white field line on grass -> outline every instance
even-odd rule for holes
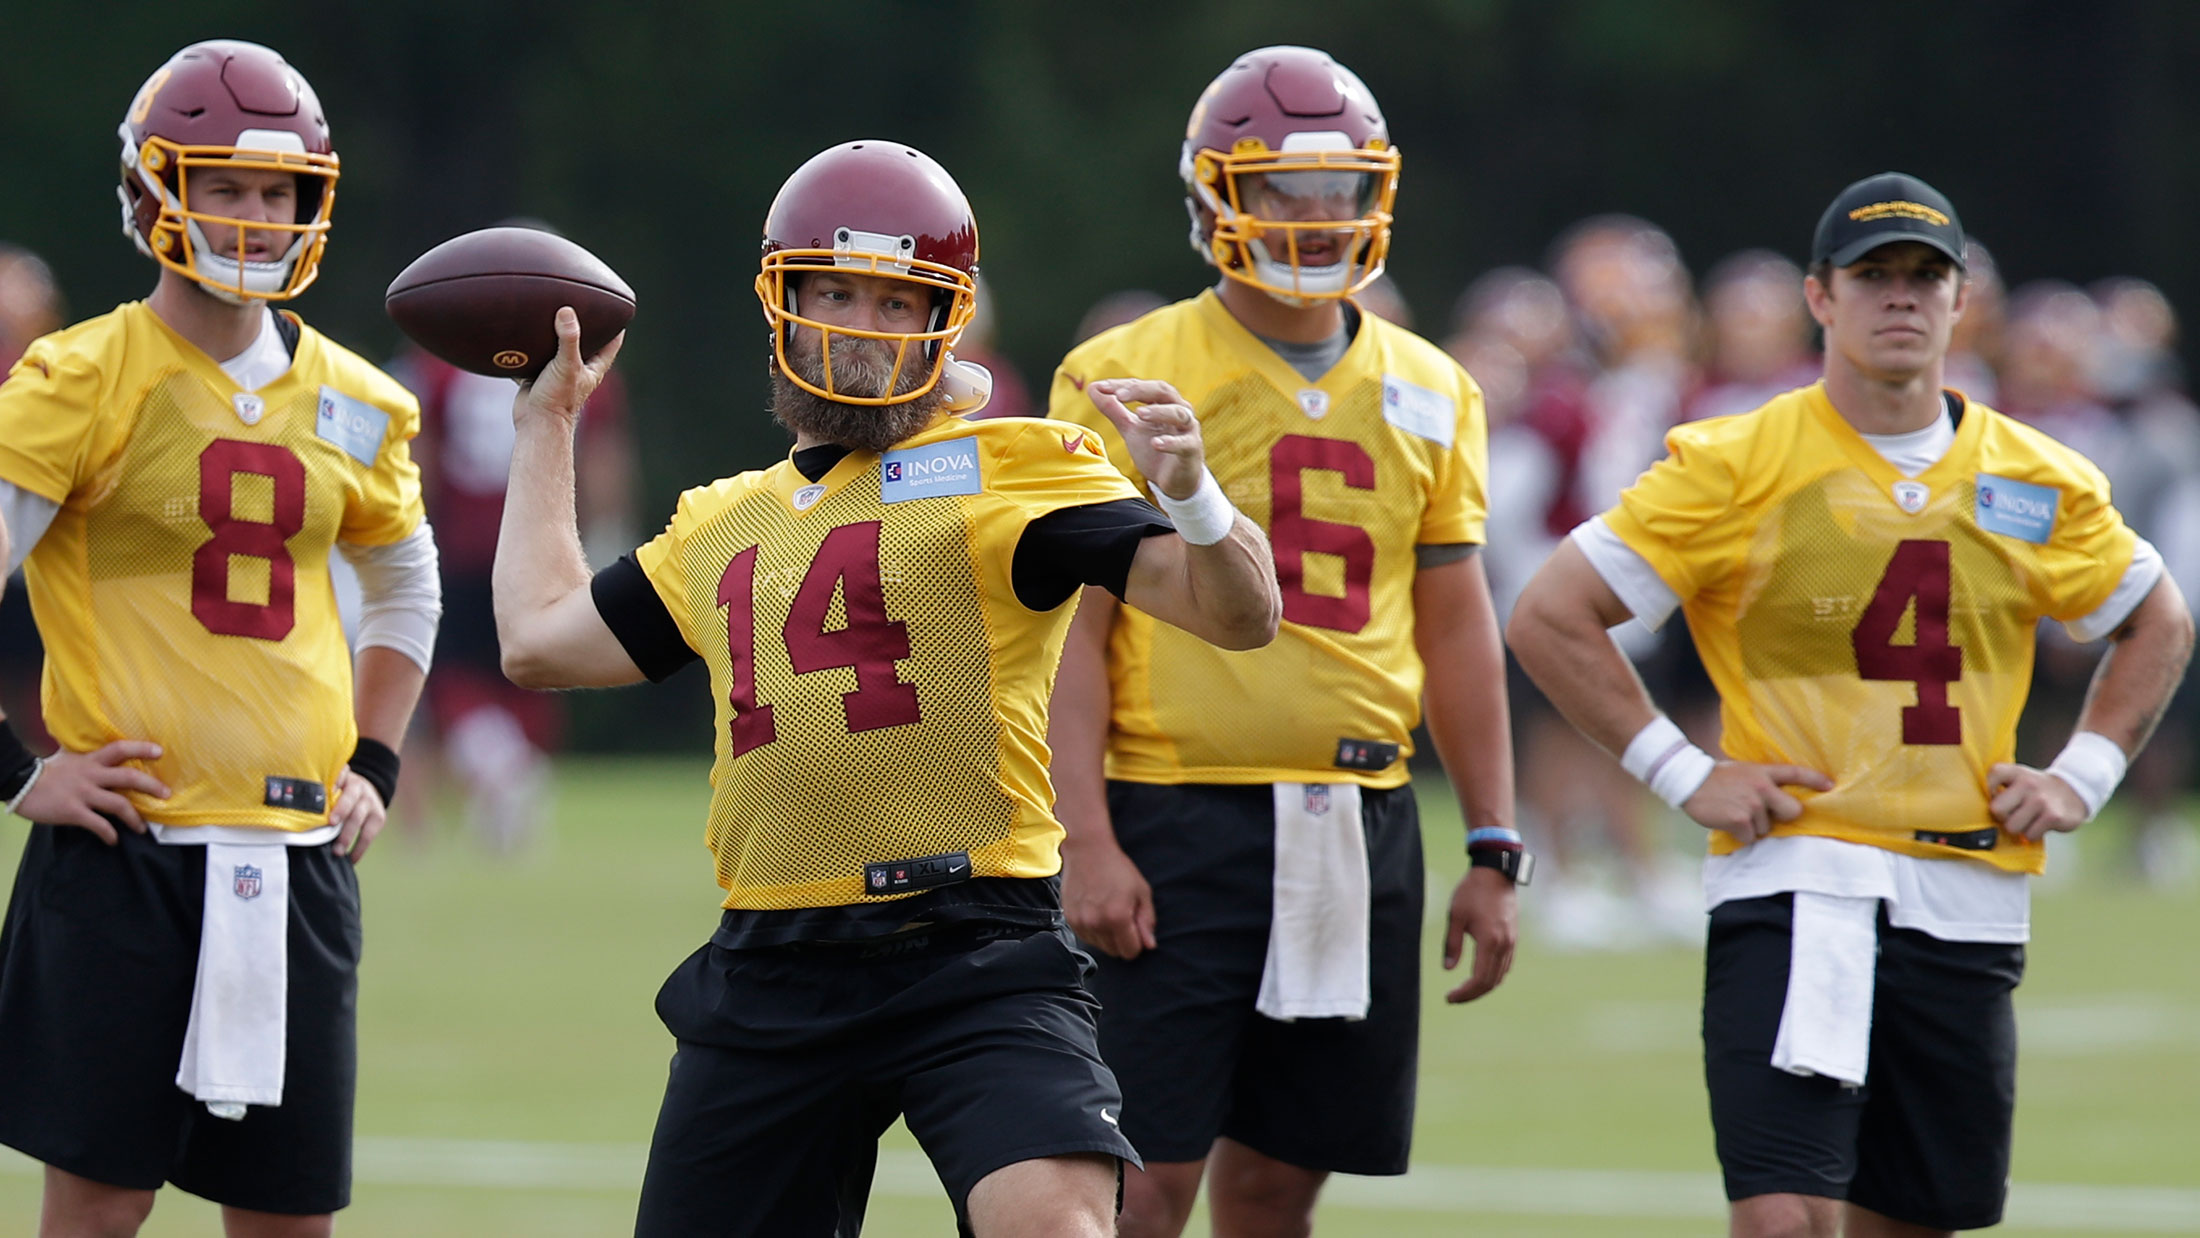
[[[1691,1172],[1477,1167],[1423,1165],[1402,1178],[1337,1178],[1324,1193],[1326,1203],[1362,1210],[1442,1214],[1640,1218],[1718,1218],[1726,1209],[1716,1176]],[[524,1190],[634,1191],[640,1183],[646,1150],[638,1145],[361,1136],[355,1143],[354,1172],[358,1184],[400,1187],[463,1187]],[[2075,1230],[2091,1234],[2200,1234],[2200,1189],[2019,1183],[2012,1188],[2007,1227],[2012,1232],[2039,1229]],[[893,1196],[932,1196],[941,1188],[923,1155],[909,1149],[883,1149],[874,1191]],[[27,1175],[38,1172],[36,1162],[0,1148],[0,1174]]]

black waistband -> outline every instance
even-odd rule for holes
[[[1913,832],[1913,840],[1968,851],[1988,851],[1996,849],[2002,831],[1994,826],[1970,831],[1944,831],[1920,830]]]

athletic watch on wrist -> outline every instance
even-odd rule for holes
[[[1521,848],[1506,848],[1488,847],[1469,851],[1470,867],[1494,868],[1502,873],[1516,886],[1525,886],[1531,883],[1535,857]]]
[[[1492,826],[1471,828],[1467,834],[1466,850],[1471,867],[1493,868],[1500,872],[1515,886],[1530,885],[1534,866],[1534,856],[1525,850],[1522,836],[1516,831],[1507,827]]]

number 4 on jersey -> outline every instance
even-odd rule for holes
[[[1949,543],[1943,541],[1907,540],[1900,543],[1852,633],[1858,674],[1866,680],[1908,681],[1916,684],[1917,703],[1902,710],[1902,738],[1906,745],[1952,745],[1961,743],[1961,712],[1947,700],[1947,685],[1962,678],[1962,650],[1949,642],[1951,580]],[[1915,603],[1914,642],[1896,645],[1893,639],[1913,599]]]
[[[797,675],[848,666],[856,671],[856,690],[842,694],[845,722],[850,733],[920,722],[921,716],[916,686],[899,680],[896,663],[912,654],[906,625],[886,614],[879,558],[879,521],[837,526],[827,535],[797,589],[782,630],[791,668]],[[731,672],[729,699],[735,712],[730,731],[731,753],[736,757],[773,741],[777,734],[770,704],[757,701],[754,619],[754,581],[758,547],[749,547],[731,560],[720,578],[717,601],[727,609]],[[826,626],[835,593],[842,597],[845,625],[835,630]]]

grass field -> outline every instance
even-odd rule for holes
[[[671,1044],[650,1010],[657,984],[713,927],[717,895],[700,839],[705,770],[697,763],[629,760],[568,763],[553,836],[519,860],[492,859],[461,839],[388,836],[362,868],[367,900],[357,1190],[339,1231],[378,1238],[613,1235],[630,1232],[634,1194]],[[1695,1023],[1700,956],[1685,947],[1616,954],[1555,953],[1538,947],[1531,922],[1511,981],[1481,1004],[1426,1010],[1416,1171],[1404,1180],[1340,1180],[1324,1205],[1322,1232],[1337,1235],[1680,1236],[1724,1233],[1700,1078]],[[2020,995],[2024,1053],[2011,1232],[2038,1236],[2200,1232],[2200,896],[2152,893],[2109,880],[2104,861],[2085,879],[2039,896],[2028,980]],[[952,1233],[950,1214],[926,1166],[898,1127],[891,1137],[866,1233],[891,1237]],[[38,1167],[10,1154],[0,1158],[0,1234],[34,1231]],[[168,1190],[144,1233],[160,1237],[219,1233],[214,1207]],[[1458,872],[1457,826],[1438,787],[1423,797],[1433,872],[1447,883]],[[10,871],[25,827],[5,817],[0,839]],[[2113,851],[2108,825],[2093,847]]]

